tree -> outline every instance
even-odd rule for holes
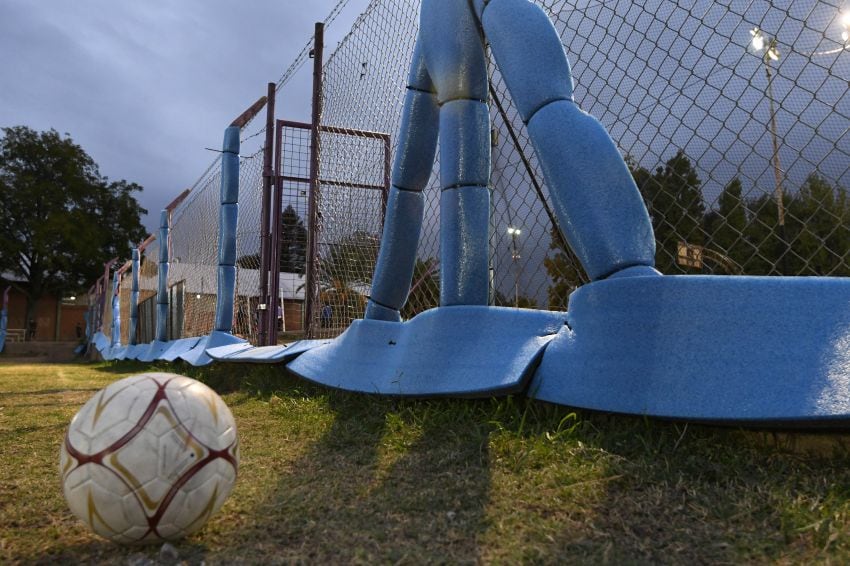
[[[330,245],[330,252],[326,258],[320,258],[318,270],[320,301],[322,305],[331,305],[334,321],[338,323],[343,322],[347,324],[351,319],[362,318],[365,311],[366,300],[378,254],[380,239],[377,235],[362,231],[355,231],[338,242]]]
[[[535,299],[521,294],[517,297],[512,293],[507,295],[496,289],[494,295],[493,302],[494,306],[523,308],[528,309],[538,309],[539,307]]]
[[[680,272],[684,269],[677,264],[678,249],[679,241],[694,245],[704,245],[703,220],[705,208],[700,188],[701,182],[693,165],[683,151],[679,150],[663,167],[658,167],[654,174],[650,174],[646,169],[630,161],[630,169],[649,211],[657,243],[656,258],[656,267],[663,273],[673,273]]]
[[[748,204],[742,193],[742,184],[739,178],[735,177],[725,186],[718,199],[718,209],[707,212],[705,216],[705,230],[709,240],[705,245],[720,258],[725,258],[722,272],[733,274],[741,273],[744,268],[756,254],[757,250],[748,237]]]
[[[292,206],[288,204],[281,216],[281,239],[280,272],[304,274],[305,270],[307,247],[307,231],[302,220]]]
[[[281,216],[281,246],[279,266],[279,272],[305,274],[307,246],[307,231],[302,220],[292,206],[288,204]],[[259,269],[261,256],[257,253],[241,256],[237,260],[237,265],[242,268],[251,269]]]
[[[554,255],[545,257],[543,261],[544,266],[552,281],[547,291],[548,299],[548,308],[552,310],[561,311],[567,310],[568,299],[571,292],[588,280],[577,257],[571,249],[565,245],[556,227],[551,230],[550,250],[555,250]]]
[[[33,319],[36,302],[47,293],[67,293],[80,291],[103,273],[103,263],[114,257],[129,258],[132,243],[142,240],[146,234],[139,217],[147,211],[140,207],[134,196],[143,187],[123,180],[111,182],[100,173],[94,160],[66,134],[62,136],[54,130],[37,132],[25,126],[2,128],[3,137],[0,141],[0,270],[22,279],[25,283],[19,288],[27,297],[26,321]]]
[[[787,260],[789,275],[849,275],[848,270],[842,258],[846,258],[850,248],[850,205],[846,189],[833,187],[827,180],[814,173],[809,176],[799,192],[791,198],[787,208],[786,229],[791,251]]]

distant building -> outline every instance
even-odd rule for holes
[[[169,267],[169,304],[168,338],[173,339],[208,334],[214,325],[217,288],[217,265],[182,262],[172,262]],[[259,304],[259,270],[239,267],[237,271],[236,296],[234,303],[233,333],[245,337],[252,337],[258,332],[257,319]],[[278,317],[280,331],[303,331],[305,280],[303,275],[281,272]],[[156,273],[147,274],[143,272],[140,277],[139,316],[139,342],[152,341],[155,324],[156,284]],[[276,312],[270,304],[268,312]]]
[[[77,296],[59,296],[47,294],[37,301],[33,318],[27,322],[26,317],[27,298],[25,294],[13,286],[9,294],[7,332],[6,341],[71,341],[80,340],[84,337],[85,329],[84,314],[88,308],[88,297],[84,294]],[[0,277],[0,299],[7,286],[14,283],[21,283],[8,276]]]

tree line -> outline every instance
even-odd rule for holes
[[[647,206],[656,238],[656,267],[664,274],[795,275],[850,276],[850,198],[845,188],[833,185],[816,173],[812,173],[797,191],[789,191],[785,185],[782,192],[782,208],[784,223],[780,222],[780,210],[774,193],[763,193],[752,196],[745,194],[742,180],[736,176],[723,188],[714,207],[707,206],[702,191],[702,183],[694,163],[680,150],[663,165],[651,171],[628,158],[627,163]],[[554,252],[543,262],[552,281],[548,290],[549,308],[564,309],[570,291],[587,280],[575,256],[554,233],[550,247]]]
[[[25,126],[1,127],[0,150],[0,277],[25,294],[27,301],[26,321],[33,320],[37,301],[47,294],[80,294],[103,273],[104,263],[113,257],[123,261],[129,258],[132,247],[147,235],[140,219],[146,212],[136,200],[136,194],[142,191],[142,186],[125,180],[111,181],[101,174],[95,161],[67,134],[61,135],[55,130],[39,132]]]

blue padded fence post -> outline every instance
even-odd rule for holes
[[[493,55],[528,131],[546,180],[561,229],[592,280],[600,279],[631,268],[630,273],[654,274],[655,240],[648,213],[630,172],[614,143],[598,120],[578,109],[574,101],[570,66],[555,27],[540,7],[526,0],[492,0],[475,4],[482,26],[491,46]]]
[[[137,340],[136,335],[138,324],[138,310],[139,286],[139,277],[140,255],[139,249],[137,248],[132,250],[131,279],[130,312],[130,316],[128,341],[128,345],[136,345]]]
[[[220,212],[218,257],[218,281],[215,317],[215,331],[230,333],[232,329],[233,311],[235,296],[238,211],[239,185],[239,171],[240,127],[230,126],[225,130],[223,145],[221,173]]]
[[[441,199],[440,231],[441,279],[440,305],[487,305],[489,301],[489,258],[490,196],[489,192],[490,158],[490,121],[487,101],[489,92],[486,59],[478,23],[468,3],[454,0],[430,0],[422,3],[420,21],[425,65],[435,86],[440,107]]]
[[[164,342],[168,341],[167,330],[167,322],[169,303],[167,284],[168,280],[169,260],[169,212],[162,209],[160,218],[159,241],[160,239],[158,274],[157,297],[156,328],[155,341]]]
[[[116,271],[113,276],[112,289],[112,297],[111,342],[111,346],[114,348],[120,346],[121,327],[119,287],[120,283],[120,271]]]
[[[391,187],[388,199],[385,224],[370,297],[364,318],[377,320],[400,321],[399,312],[407,300],[414,270],[416,252],[423,220],[424,206],[423,191],[429,180],[436,150],[438,130],[439,109],[433,85],[425,67],[419,38],[416,45],[409,75],[397,150],[393,167]]]

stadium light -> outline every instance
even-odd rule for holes
[[[751,44],[756,52],[764,52],[761,58],[764,64],[767,81],[767,97],[769,102],[770,118],[769,130],[772,136],[773,151],[772,160],[775,182],[775,198],[777,206],[777,218],[781,237],[785,245],[785,252],[782,256],[784,274],[788,274],[787,264],[790,248],[786,234],[784,201],[783,203],[782,173],[780,160],[773,87],[773,79],[771,62],[779,61],[780,55],[775,37],[766,37],[760,28],[756,27],[750,31],[752,37]]]
[[[751,44],[753,48],[756,52],[760,52],[765,51],[764,56],[765,60],[769,59],[774,61],[778,61],[780,57],[776,38],[769,38],[765,36],[760,28],[756,27],[750,31],[752,37]]]
[[[765,42],[764,37],[760,29],[757,27],[749,31],[752,37],[751,44],[753,48],[756,52],[760,52],[764,47]]]
[[[842,33],[842,38],[846,43],[850,38],[850,11],[843,11],[840,15],[840,23],[844,29]]]

